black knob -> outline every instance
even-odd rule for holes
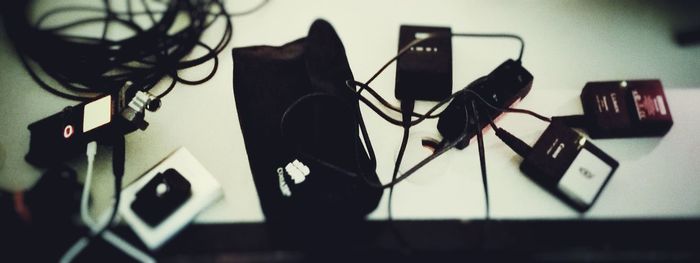
[[[161,101],[159,98],[155,98],[157,99],[152,100],[148,103],[147,108],[149,111],[154,112],[158,110],[161,106]]]

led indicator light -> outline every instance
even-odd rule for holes
[[[72,125],[66,125],[63,131],[63,135],[66,139],[70,137],[74,134],[74,129]]]

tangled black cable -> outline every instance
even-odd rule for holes
[[[222,0],[175,0],[160,4],[165,6],[165,10],[154,10],[148,0],[139,0],[143,10],[135,11],[136,0],[126,0],[126,10],[118,11],[113,8],[110,0],[103,0],[104,8],[81,6],[70,6],[57,8],[44,13],[34,22],[30,21],[27,15],[33,1],[7,1],[4,5],[6,28],[23,64],[32,77],[41,87],[55,95],[68,99],[84,101],[100,95],[117,91],[128,81],[134,83],[125,94],[128,98],[138,91],[150,91],[162,79],[167,76],[171,80],[169,86],[157,96],[161,98],[170,92],[177,83],[196,85],[207,81],[213,77],[218,67],[218,55],[231,40],[232,32],[231,14],[227,13]],[[177,73],[181,70],[198,66],[213,59],[214,65],[209,74],[198,80],[186,80]],[[201,41],[202,34],[221,18],[225,22],[223,35],[216,44],[212,46]],[[96,24],[102,25],[101,37],[66,34],[66,30],[75,30],[83,26]],[[53,17],[60,15],[80,15],[85,17],[60,25],[45,26],[46,21]],[[134,33],[130,36],[119,40],[109,39],[110,27],[118,24]],[[206,54],[190,60],[184,60],[197,45],[206,50]],[[134,19],[145,15],[153,24],[146,29]],[[51,78],[59,85],[52,85],[42,79],[38,73],[38,68]],[[180,15],[187,15],[188,23],[184,26],[175,25],[175,21],[180,19]]]
[[[451,34],[432,34],[425,38],[417,39],[402,47],[397,54],[388,61],[364,83],[353,80],[346,80],[346,85],[353,93],[356,99],[362,102],[386,121],[394,125],[405,127],[417,125],[425,120],[440,117],[441,113],[433,113],[454,98],[464,93],[470,93],[493,110],[501,112],[513,112],[531,115],[546,121],[550,119],[528,110],[511,108],[498,108],[471,90],[473,86],[481,85],[486,78],[480,78],[471,83],[461,90],[452,94],[432,107],[425,114],[415,113],[412,109],[405,114],[418,118],[405,122],[397,120],[385,113],[376,105],[362,95],[362,91],[367,91],[385,107],[390,110],[403,113],[398,107],[392,105],[369,86],[383,71],[412,47],[428,39],[451,37],[498,38],[507,38],[516,40],[521,44],[517,60],[521,61],[525,45],[523,39],[519,36],[511,34],[467,33],[453,33]],[[425,165],[454,147],[461,141],[468,137],[466,128],[463,134],[454,141],[444,141],[439,144],[435,152],[386,184],[368,179],[364,174],[351,171],[335,165],[315,156],[301,152],[300,154],[307,158],[347,176],[363,178],[366,183],[373,187],[385,189],[392,187],[410,176]],[[359,129],[363,136],[363,141],[373,163],[373,167],[376,167],[376,160],[369,136],[361,112],[357,111],[356,116]],[[309,100],[327,97],[319,94],[310,94],[300,98],[291,104],[285,111],[280,122],[281,134],[285,134],[286,116],[288,112],[292,111],[296,106]],[[467,120],[469,117],[469,110],[465,108]],[[360,166],[357,171],[364,171]]]

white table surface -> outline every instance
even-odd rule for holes
[[[615,218],[700,217],[700,164],[697,160],[700,153],[700,123],[696,103],[700,98],[700,46],[681,48],[671,38],[673,28],[697,22],[698,4],[640,1],[368,1],[273,1],[254,14],[234,18],[233,41],[222,54],[218,73],[212,80],[199,86],[178,85],[164,100],[162,110],[146,115],[151,125],[146,131],[132,133],[127,138],[127,163],[125,183],[131,182],[177,148],[185,146],[223,185],[225,198],[200,215],[197,222],[258,222],[264,220],[250,170],[233,98],[231,48],[253,45],[279,45],[304,36],[315,18],[325,18],[333,25],[343,41],[352,70],[357,80],[365,80],[397,51],[399,25],[404,24],[448,26],[455,32],[505,32],[520,34],[526,42],[523,64],[535,77],[532,92],[518,105],[549,116],[582,113],[578,95],[586,81],[658,78],[664,83],[675,125],[665,137],[657,138],[596,140],[595,144],[619,161],[621,165],[596,203],[586,215],[580,215],[526,178],[518,168],[520,159],[490,132],[485,137],[492,217],[518,219],[541,218]],[[0,189],[15,191],[30,187],[43,172],[23,161],[30,141],[27,125],[76,103],[56,97],[38,87],[24,70],[2,29],[0,38]],[[411,179],[398,185],[394,197],[394,217],[405,219],[480,219],[485,215],[483,190],[476,146],[460,151],[451,151]],[[453,39],[454,90],[489,72],[507,58],[517,55],[517,43],[507,40]],[[363,107],[379,163],[377,171],[383,181],[389,180],[400,138],[400,128],[388,124]],[[104,209],[110,201],[112,185],[110,154],[107,148],[99,147],[93,193],[98,211]],[[526,115],[508,114],[499,121],[500,125],[532,144],[547,125]],[[395,68],[391,67],[373,84],[385,97],[393,99]],[[414,129],[414,138],[436,133],[435,122],[426,122]],[[258,0],[232,0],[227,2],[231,11],[243,10],[256,4]],[[385,219],[386,215],[386,195],[369,219]],[[183,72],[185,77],[201,76],[210,70],[211,64]],[[84,157],[69,163],[84,177]],[[204,40],[211,43],[219,39],[220,31],[204,34]],[[425,110],[431,103],[419,103],[416,110]]]

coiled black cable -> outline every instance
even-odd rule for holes
[[[158,97],[162,97],[169,93],[177,83],[195,85],[203,83],[212,78],[218,67],[217,56],[231,40],[233,30],[230,16],[221,0],[174,0],[160,4],[164,10],[154,10],[150,5],[156,3],[144,0],[139,1],[143,11],[135,11],[136,0],[126,0],[126,10],[117,11],[113,8],[110,0],[103,0],[104,8],[85,6],[69,6],[57,8],[40,15],[36,21],[30,21],[27,15],[34,1],[7,1],[3,6],[6,28],[23,64],[31,76],[41,87],[55,95],[72,100],[86,101],[103,94],[116,92],[128,81],[134,83],[126,93],[128,98],[138,91],[150,91],[165,77],[170,77],[170,84]],[[197,80],[188,80],[181,77],[179,71],[206,63],[214,59],[214,66],[206,76]],[[199,37],[219,20],[223,20],[223,33],[217,42],[213,45],[202,42]],[[65,32],[94,24],[103,24],[101,36],[73,35]],[[117,24],[132,32],[131,36],[117,40],[110,39],[110,25]],[[64,24],[47,26],[47,21],[58,15],[74,15],[83,17]],[[206,54],[193,59],[185,60],[196,46],[204,47]],[[147,28],[136,22],[135,17],[147,16],[152,24]],[[184,14],[189,22],[183,26],[174,24]],[[41,71],[56,82],[51,84],[42,77]]]

